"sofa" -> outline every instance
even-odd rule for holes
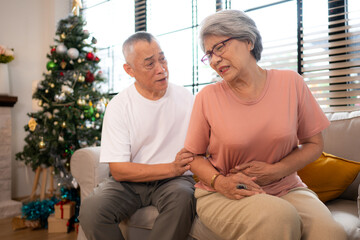
[[[356,166],[356,162],[360,162],[360,111],[354,111],[352,112],[343,112],[327,114],[328,119],[331,121],[331,125],[323,132],[324,140],[324,152],[350,160],[354,161]],[[339,192],[334,199],[329,200],[325,203],[331,212],[335,220],[343,226],[347,233],[349,240],[360,239],[360,223],[359,216],[360,202],[359,193],[360,175],[357,169],[355,175],[351,177],[350,185],[346,184],[345,189],[334,189]],[[88,147],[77,150],[72,156],[70,165],[72,174],[80,187],[81,200],[87,197],[99,183],[109,176],[109,169],[108,164],[99,164],[100,147]],[[154,220],[158,214],[156,207],[150,206],[138,210],[128,221],[120,223],[119,226],[127,240],[146,240],[152,227]],[[197,216],[187,239],[208,240],[216,240],[220,239],[214,233],[201,223],[200,219]],[[86,239],[86,238],[80,226],[78,237],[79,240]],[[331,185],[331,177],[327,176],[327,179],[323,179],[324,185]],[[331,176],[338,176],[339,168],[332,169]],[[325,164],[320,170],[316,170],[319,174],[326,168]],[[318,177],[318,174],[314,174],[314,178]]]

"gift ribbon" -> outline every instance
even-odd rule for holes
[[[64,200],[66,201],[61,201],[56,204],[58,206],[60,206],[61,215],[61,219],[63,219],[63,213],[64,213],[63,209],[63,205],[68,204],[66,203],[70,202],[70,200]]]

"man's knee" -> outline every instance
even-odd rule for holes
[[[158,203],[158,208],[159,212],[160,212],[166,209],[173,209],[171,210],[175,212],[173,213],[179,212],[179,214],[184,214],[188,212],[194,212],[193,216],[194,214],[195,216],[196,206],[196,200],[194,196],[194,188],[185,185],[177,184],[170,189],[172,190],[167,191]]]
[[[79,219],[80,223],[84,229],[84,230],[89,229],[91,229],[98,224],[99,218],[98,214],[99,212],[99,201],[98,197],[92,196],[83,200],[81,204],[79,215]]]

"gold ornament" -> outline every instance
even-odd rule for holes
[[[53,84],[52,82],[50,85],[51,88],[54,88],[55,86],[54,82]]]
[[[29,129],[32,133],[36,128],[37,124],[34,118],[31,118],[28,123]]]
[[[61,126],[62,128],[66,128],[66,122],[62,122]]]
[[[43,103],[42,100],[39,100],[38,102],[38,106],[42,106]]]
[[[65,68],[67,64],[67,63],[63,61],[63,62],[60,63],[61,68],[64,69],[65,69]]]
[[[46,95],[49,91],[47,88],[45,91]]]
[[[78,78],[78,81],[81,83],[85,81],[85,77],[84,76],[80,74]]]
[[[82,8],[81,0],[73,0],[72,11],[75,16],[79,16],[79,9]]]
[[[93,138],[96,140],[98,140],[98,137],[96,136]]]
[[[45,142],[43,141],[43,137],[41,137],[41,139],[39,143],[39,149],[44,149],[46,146]]]
[[[99,118],[100,116],[99,112],[98,114],[97,112],[95,115],[96,118]]]
[[[57,126],[58,122],[56,121],[54,121],[54,126]]]
[[[66,34],[64,33],[63,32],[60,36],[60,37],[63,41],[66,37]]]
[[[80,58],[77,60],[79,64],[80,63],[82,62]]]

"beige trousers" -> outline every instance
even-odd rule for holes
[[[306,240],[343,240],[347,239],[346,234],[342,226],[335,222],[330,212],[327,208],[312,191],[305,188],[298,188],[281,197],[277,197],[265,194],[256,195],[238,200],[231,200],[219,193],[206,191],[202,189],[196,188],[195,193],[197,200],[197,213],[204,225],[205,225],[224,240],[260,240],[264,239],[269,240],[295,240],[299,239]]]

